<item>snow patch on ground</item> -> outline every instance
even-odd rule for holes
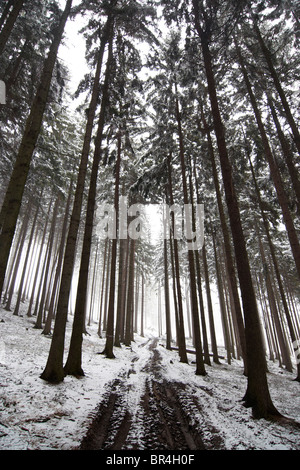
[[[146,379],[150,377],[146,367],[149,360],[149,349],[142,346],[148,339],[137,336],[131,347],[114,348],[115,359],[108,359],[99,353],[104,349],[105,339],[98,337],[96,323],[87,328],[89,335],[84,335],[83,346],[83,366],[86,376],[79,379],[68,375],[60,385],[52,385],[40,379],[40,375],[44,368],[47,360],[51,339],[41,334],[41,330],[34,329],[34,318],[12,316],[11,312],[0,309],[0,450],[71,450],[77,447],[85,434],[97,407],[114,379],[126,376],[126,382],[129,386],[124,400],[133,416],[139,419],[139,402],[145,390]],[[177,351],[167,351],[161,340],[158,347],[162,360],[164,379],[185,383],[193,399],[185,400],[184,389],[180,398],[184,406],[188,409],[204,438],[210,439],[214,429],[222,437],[228,450],[260,449],[265,450],[300,450],[300,429],[268,422],[264,420],[253,420],[250,409],[243,408],[241,401],[246,389],[247,380],[243,375],[242,362],[234,360],[230,366],[223,359],[221,365],[207,366],[207,377],[195,376],[194,356],[189,354],[189,364],[180,364]],[[271,396],[275,405],[281,413],[300,422],[300,412],[299,383],[293,381],[293,375],[281,369],[274,363],[269,363],[269,371],[268,378]],[[72,317],[68,322],[65,348],[67,353],[72,324]],[[138,442],[143,433],[143,423],[140,423],[141,429],[136,438]]]

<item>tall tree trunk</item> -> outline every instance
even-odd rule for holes
[[[38,243],[39,233],[39,227],[37,222],[36,224],[35,231],[32,243],[30,254],[28,261],[28,268],[25,281],[24,283],[24,287],[21,299],[22,304],[23,303],[28,299],[29,295],[29,291],[34,271],[32,268],[34,265],[35,260],[36,256],[36,251]]]
[[[237,326],[234,314],[234,305],[232,299],[231,300],[230,283],[228,277],[228,272],[226,268],[226,262],[224,263],[220,262],[220,272],[222,284],[224,287],[224,293],[226,308],[228,322],[229,338],[231,349],[232,358],[236,359],[240,359],[241,356],[240,349],[241,351],[239,335],[236,335]],[[219,256],[219,260],[225,259],[224,252],[224,244],[220,242],[220,248],[221,249],[217,250]],[[237,355],[235,352],[235,338],[236,340],[236,345]]]
[[[144,312],[145,294],[145,281],[143,273],[141,273],[141,308],[140,327],[140,334],[143,338],[144,336]]]
[[[5,285],[5,291],[3,295],[3,299],[2,301],[4,305],[7,301],[8,297],[12,278],[12,274],[16,263],[16,259],[18,255],[18,252],[20,248],[20,244],[22,239],[23,234],[24,218],[21,224],[20,223],[21,227],[17,229],[17,232],[14,238],[12,249],[12,253],[9,259]]]
[[[32,316],[32,307],[34,302],[35,296],[35,292],[37,283],[39,276],[39,271],[43,253],[44,243],[47,234],[49,218],[52,204],[52,201],[50,201],[46,218],[44,225],[41,243],[40,245],[38,257],[35,272],[32,289],[31,296],[27,312],[27,316],[30,317]]]
[[[109,95],[109,85],[112,61],[113,57],[112,58],[113,29],[111,29],[111,35],[109,39],[109,47],[105,78],[103,86],[101,106],[98,125],[97,134],[95,140],[95,149],[91,173],[87,207],[84,236],[81,258],[75,310],[70,344],[68,356],[64,369],[65,375],[83,376],[84,374],[82,367],[82,337],[84,326],[86,306],[88,278],[94,217],[96,202],[97,180],[101,154],[102,141]]]
[[[126,242],[125,254],[125,258],[122,273],[122,291],[121,295],[122,307],[121,319],[120,328],[120,338],[121,342],[125,343],[125,330],[126,316],[126,312],[128,296],[128,277],[129,279],[128,273],[129,267],[130,245],[130,240],[128,237],[124,242],[124,247]]]
[[[71,10],[72,0],[67,0],[66,5],[58,26],[55,31],[54,38],[50,48],[48,56],[45,61],[40,83],[26,123],[24,134],[17,155],[12,173],[3,203],[5,210],[5,214],[1,214],[1,219],[0,223],[2,228],[0,239],[0,296],[2,292],[6,269],[12,242],[21,205],[31,161],[39,135],[46,106],[53,72],[57,57],[58,49],[61,41],[65,26]]]
[[[205,312],[203,295],[202,290],[202,284],[200,264],[200,256],[198,250],[196,250],[195,253],[195,259],[197,279],[198,291],[199,302],[201,319],[201,323],[203,342],[204,360],[205,364],[210,365],[211,365],[208,342],[207,329],[206,325]]]
[[[20,263],[23,249],[24,249],[24,243],[26,238],[29,221],[32,208],[32,203],[29,201],[23,221],[21,229],[22,231],[22,236],[19,244],[17,247],[17,255],[14,261],[14,268],[12,274],[12,278],[10,282],[9,293],[5,309],[9,311],[11,310],[12,297],[14,293],[15,285],[16,280],[18,271],[20,267]]]
[[[200,330],[200,326],[197,295],[196,279],[194,254],[192,249],[188,249],[188,260],[190,279],[191,312],[192,314],[194,337],[196,356],[196,375],[206,375],[205,367],[203,357],[202,344]],[[185,151],[184,146],[180,112],[177,94],[177,90],[175,90],[175,110],[177,122],[177,127],[179,139],[179,147],[181,170],[183,190],[184,204],[188,206],[191,202],[188,196],[188,191],[186,177]],[[185,223],[189,224],[190,228],[192,227],[192,220],[186,220]]]
[[[128,276],[127,297],[126,310],[125,325],[124,344],[127,346],[131,346],[132,334],[133,312],[134,300],[134,283],[135,261],[135,239],[131,239],[129,243],[129,257]]]
[[[38,205],[35,214],[31,229],[30,235],[29,237],[28,244],[24,261],[24,264],[20,281],[18,289],[18,294],[16,304],[14,310],[14,315],[18,316],[22,297],[23,289],[25,278],[26,270],[28,266],[28,261],[30,253],[32,247],[32,243],[36,227],[36,223],[40,207],[39,203]]]
[[[158,336],[161,337],[162,333],[162,317],[161,298],[161,282],[159,278],[158,282],[157,297],[157,312],[158,330]]]
[[[179,362],[188,363],[188,361],[186,349],[185,330],[183,312],[182,293],[181,289],[180,274],[180,269],[178,247],[178,241],[175,236],[173,239],[172,237],[175,233],[175,227],[174,214],[172,211],[171,216],[172,220],[171,235],[171,239],[173,242],[173,248],[174,262],[176,285],[176,293],[178,309],[178,330],[179,334],[177,340],[178,338],[178,345],[180,360]],[[168,190],[170,202],[171,208],[174,204],[173,195],[172,172],[171,169],[171,159],[172,157],[170,153],[167,158],[168,172]]]
[[[99,317],[98,330],[98,335],[101,339],[102,335],[102,322],[103,302],[104,297],[105,281],[106,266],[108,254],[108,247],[109,241],[106,237],[104,249],[103,263],[102,268],[101,293],[100,296]]]
[[[239,340],[242,352],[244,363],[244,372],[247,376],[246,352],[244,322],[238,291],[238,288],[236,278],[235,268],[229,234],[224,210],[223,205],[219,181],[214,152],[211,135],[209,129],[201,103],[201,115],[208,142],[209,151],[208,153],[211,161],[213,177],[217,200],[219,214],[224,242],[226,265],[227,267],[228,277],[234,305],[234,312],[236,323],[238,328]]]
[[[170,310],[170,303],[169,286],[168,265],[167,243],[166,237],[164,240],[164,282],[165,304],[166,326],[166,348],[170,350],[171,348],[171,331]]]
[[[94,263],[92,279],[91,293],[90,300],[89,313],[88,326],[90,326],[93,318],[93,314],[95,299],[95,289],[96,281],[97,273],[96,275],[97,270],[98,254],[99,244],[98,240],[96,246],[96,251],[94,259]]]
[[[227,319],[226,308],[223,288],[223,284],[221,276],[217,251],[215,235],[216,234],[212,233],[213,245],[215,262],[217,282],[218,294],[219,294],[220,308],[223,327],[225,347],[227,352],[227,360],[228,364],[231,364],[231,347],[229,335],[229,331]]]
[[[52,219],[49,237],[48,244],[47,259],[45,267],[44,278],[43,285],[41,293],[41,298],[39,304],[37,319],[35,324],[35,328],[39,329],[43,329],[42,323],[45,306],[45,301],[47,290],[49,286],[50,274],[50,267],[52,259],[52,255],[56,225],[57,216],[60,202],[60,197],[58,197],[56,201],[54,206]]]
[[[258,418],[267,417],[279,414],[272,401],[269,391],[266,374],[266,364],[256,301],[246,246],[233,179],[232,170],[228,155],[223,123],[220,113],[210,50],[209,45],[209,38],[206,32],[201,28],[199,5],[197,0],[193,0],[195,27],[200,38],[205,68],[212,113],[220,160],[225,193],[234,245],[237,266],[244,312],[248,375],[247,391],[244,397],[245,406],[252,406],[253,415]]]
[[[119,245],[119,256],[118,277],[118,281],[117,304],[117,314],[115,331],[114,346],[121,347],[121,343],[120,341],[121,337],[121,333],[124,315],[124,302],[123,291],[124,293],[123,284],[125,281],[123,277],[124,272],[124,268],[126,249],[126,245],[127,241],[121,238]]]
[[[271,282],[269,270],[265,256],[264,248],[261,239],[258,233],[259,241],[259,246],[263,265],[265,281],[267,289],[269,304],[271,313],[273,318],[275,330],[277,335],[278,342],[281,353],[282,361],[288,371],[292,373],[292,365],[287,346],[283,333],[282,326],[280,322],[279,315],[277,307],[274,293],[273,288]]]
[[[140,269],[136,270],[135,281],[135,296],[134,315],[134,333],[137,333],[138,331],[138,312],[139,304],[140,284],[140,274],[139,270]]]
[[[58,382],[62,381],[65,375],[63,368],[63,357],[65,337],[65,333],[68,311],[69,299],[71,287],[77,239],[81,215],[82,205],[89,154],[94,121],[98,101],[100,84],[99,83],[105,47],[108,38],[107,34],[110,28],[107,20],[107,25],[102,36],[101,40],[93,86],[92,94],[89,107],[82,151],[80,164],[78,172],[76,187],[65,252],[59,293],[56,310],[56,315],[52,341],[48,359],[45,369],[40,377],[50,382]]]
[[[103,327],[103,331],[106,331],[107,325],[107,317],[108,303],[109,293],[110,275],[110,271],[111,251],[111,241],[109,238],[108,243],[108,249],[107,258],[105,284],[103,302],[103,319],[102,323]]]
[[[216,364],[220,363],[218,356],[217,344],[216,339],[213,310],[210,285],[210,280],[205,244],[202,249],[202,255],[204,271],[205,283],[207,299],[208,312],[210,331],[211,344],[213,356],[213,360]]]
[[[116,219],[115,222],[116,231],[114,239],[112,241],[112,253],[111,258],[110,277],[109,300],[107,321],[106,340],[105,348],[103,352],[107,358],[114,358],[113,348],[114,340],[114,316],[115,306],[116,274],[117,252],[119,225],[119,193],[120,175],[121,153],[121,130],[117,137],[117,157],[115,171],[115,184],[114,205],[115,215]]]
[[[266,215],[264,210],[259,188],[257,182],[253,166],[249,154],[248,158],[254,183],[259,206],[262,217],[264,227],[267,238],[272,260],[275,272],[277,282],[283,306],[289,329],[290,336],[293,343],[297,341],[297,337],[295,331],[292,321],[290,311],[288,306],[281,276],[278,264],[274,245],[271,236],[269,228],[269,223]],[[295,349],[297,368],[297,376],[295,380],[300,382],[300,364],[297,360],[297,352]]]
[[[207,332],[205,314],[204,303],[202,289],[202,285],[200,263],[200,257],[199,250],[195,250],[195,266],[197,278],[197,282],[199,302],[201,322],[203,343],[204,359],[204,364],[211,365],[210,357],[209,352]],[[196,191],[197,200],[197,204],[201,204],[198,188],[198,184],[195,165],[194,163],[194,175]],[[189,175],[190,198],[193,203],[193,193],[192,176],[191,171]],[[194,211],[193,214],[194,217]]]
[[[51,326],[54,315],[55,307],[55,301],[59,284],[60,279],[64,253],[65,247],[65,242],[67,233],[67,229],[69,218],[69,212],[71,204],[72,192],[73,185],[71,181],[67,202],[65,210],[65,214],[63,222],[61,239],[60,242],[59,254],[58,259],[55,276],[49,307],[48,313],[44,328],[42,333],[45,335],[49,335],[51,332]]]
[[[289,203],[278,167],[271,150],[269,143],[262,120],[261,116],[247,73],[237,41],[235,41],[241,68],[251,103],[254,112],[264,149],[264,152],[269,166],[271,175],[276,191],[278,201],[282,210],[282,213],[288,236],[298,275],[300,278],[300,246],[297,234],[289,208]]]
[[[170,254],[172,273],[173,300],[174,306],[175,319],[176,335],[176,343],[179,347],[180,336],[179,317],[179,312],[177,296],[176,279],[176,274],[174,256],[174,250],[172,241],[172,237],[170,237]]]

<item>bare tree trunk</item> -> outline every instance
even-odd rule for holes
[[[203,358],[202,345],[200,330],[200,325],[199,316],[197,295],[196,278],[194,257],[193,250],[189,249],[188,252],[188,260],[190,279],[190,285],[191,307],[195,345],[196,355],[196,375],[206,375],[205,367]],[[188,205],[191,201],[189,201],[186,177],[185,150],[184,151],[183,135],[181,123],[181,118],[177,94],[177,89],[175,89],[175,110],[179,140],[179,148],[183,190],[184,204]],[[192,224],[192,220],[186,220],[186,224]]]
[[[72,192],[73,185],[71,181],[69,193],[65,210],[65,214],[62,228],[62,232],[60,244],[58,260],[56,270],[54,282],[49,307],[48,313],[44,328],[42,334],[47,335],[51,333],[51,326],[54,314],[55,308],[55,301],[57,294],[60,279],[64,253],[65,247],[65,242],[67,233],[67,229],[69,217],[69,212],[71,204]]]
[[[111,241],[109,238],[108,243],[108,249],[107,258],[105,284],[103,302],[103,323],[102,321],[103,327],[103,331],[105,331],[106,333],[107,325],[107,314],[108,308],[109,294],[110,274],[111,251],[112,246]]]
[[[143,338],[144,336],[144,311],[145,293],[145,281],[143,273],[141,275],[142,278],[141,283],[141,309],[140,328],[140,334]]]
[[[180,361],[184,363],[188,363],[186,348],[185,331],[183,313],[182,295],[180,277],[179,260],[178,249],[178,245],[176,237],[172,238],[175,232],[174,219],[174,213],[171,214],[172,220],[172,231],[171,238],[173,241],[173,247],[174,263],[176,286],[176,293],[178,309],[178,332],[179,334],[177,338],[178,340],[178,347],[179,351]],[[170,200],[170,204],[172,207],[174,203],[173,196],[173,186],[172,182],[171,161],[171,154],[169,154],[167,159],[168,169],[168,191]]]
[[[177,296],[176,281],[176,274],[175,267],[174,254],[173,252],[174,250],[172,241],[172,237],[170,237],[170,253],[172,272],[172,276],[173,298],[175,317],[176,337],[176,343],[179,348],[180,337],[179,316],[179,312]]]
[[[32,316],[32,308],[35,296],[35,292],[38,279],[39,275],[39,270],[42,258],[43,252],[44,243],[47,232],[49,219],[50,211],[51,211],[52,201],[49,204],[48,212],[46,218],[46,222],[45,220],[44,226],[41,243],[36,267],[31,296],[28,309],[27,314],[28,317]]]
[[[9,260],[7,272],[5,280],[5,289],[2,301],[4,305],[7,301],[10,289],[11,282],[12,278],[12,274],[14,270],[16,259],[17,258],[21,240],[23,235],[23,231],[24,219],[20,224],[20,228],[17,229],[14,239],[11,254],[9,258]]]
[[[112,60],[112,50],[113,34],[111,29],[111,35],[109,41],[109,49],[105,77],[102,94],[102,98],[97,133],[95,140],[95,149],[91,173],[86,216],[85,225],[84,237],[81,258],[75,310],[70,344],[68,356],[64,369],[65,375],[83,376],[84,374],[82,367],[82,335],[83,333],[86,309],[87,289],[93,227],[94,216],[96,201],[97,180],[101,154],[101,147],[107,106],[109,93],[109,84]]]
[[[116,232],[115,237],[112,241],[112,251],[110,271],[110,287],[109,296],[108,315],[107,320],[106,341],[105,348],[103,352],[107,358],[114,358],[113,348],[114,340],[114,318],[115,306],[116,274],[117,252],[118,239],[119,225],[119,193],[120,175],[121,153],[121,132],[118,133],[117,140],[117,156],[115,172],[115,184],[114,205],[116,221],[115,220],[116,228]]]
[[[121,343],[120,341],[121,337],[121,333],[124,315],[124,299],[123,294],[124,290],[123,287],[123,283],[126,281],[123,279],[125,258],[126,253],[126,240],[121,239],[119,245],[119,255],[118,278],[118,282],[117,305],[117,313],[115,333],[114,346],[121,347]]]
[[[222,283],[224,287],[224,293],[226,308],[228,322],[229,338],[231,349],[232,358],[236,359],[240,359],[241,355],[241,351],[240,342],[239,336],[234,313],[234,304],[231,298],[230,287],[230,283],[228,277],[228,273],[226,267],[226,263],[221,263],[224,255],[224,244],[220,242],[220,248],[221,249],[217,250],[219,257],[220,263],[220,272]],[[235,345],[236,347],[237,352],[235,352]],[[235,330],[235,328],[237,331],[237,336]]]
[[[227,319],[225,300],[224,296],[223,287],[217,251],[215,235],[216,234],[212,233],[215,263],[216,271],[217,283],[219,298],[221,315],[224,334],[224,338],[225,346],[227,353],[227,360],[228,364],[231,364],[231,347],[229,335],[229,331]]]
[[[22,238],[20,239],[20,243],[18,247],[17,248],[18,250],[16,258],[14,262],[14,267],[11,280],[9,289],[9,293],[5,309],[9,311],[11,310],[11,307],[12,297],[14,293],[16,279],[18,271],[20,267],[20,263],[25,240],[26,238],[28,225],[29,223],[30,215],[32,207],[31,200],[28,204],[27,208],[22,225]]]
[[[195,266],[197,278],[197,282],[199,302],[201,322],[203,343],[204,359],[204,364],[211,365],[208,342],[206,323],[205,314],[204,303],[202,289],[202,285],[200,263],[200,257],[199,250],[195,250]],[[201,204],[198,188],[198,184],[195,166],[194,163],[194,175],[196,191],[197,199],[197,204]],[[192,176],[190,171],[189,177],[190,195],[191,201],[193,201],[192,180]]]
[[[24,285],[23,294],[22,292],[21,302],[23,303],[28,299],[29,295],[29,291],[34,272],[33,268],[36,256],[36,251],[38,243],[39,233],[39,226],[37,222],[36,224],[35,231],[34,235],[30,254],[28,262],[28,268]]]
[[[28,261],[31,249],[31,246],[33,239],[36,226],[36,223],[40,207],[39,205],[37,206],[35,214],[31,229],[30,235],[29,237],[27,249],[24,261],[24,264],[20,281],[18,289],[18,294],[16,304],[14,310],[14,315],[18,316],[22,296],[24,283]]]
[[[98,254],[99,242],[97,241],[96,247],[96,251],[94,259],[94,263],[92,279],[91,293],[90,300],[89,312],[88,327],[89,325],[90,327],[93,316],[94,305],[95,297],[96,274],[97,268]]]
[[[269,391],[266,374],[266,364],[256,301],[244,235],[241,223],[239,210],[227,148],[223,124],[219,108],[209,43],[209,38],[206,31],[201,28],[199,5],[197,1],[193,0],[195,27],[200,38],[207,80],[215,131],[221,166],[222,175],[234,246],[244,312],[248,375],[247,389],[244,400],[246,406],[251,406],[255,417],[260,418],[280,415],[272,402]],[[206,17],[204,12],[204,22]]]
[[[292,372],[292,365],[290,357],[288,353],[287,346],[283,335],[282,326],[280,322],[279,316],[275,299],[273,288],[271,284],[269,269],[266,260],[263,245],[259,236],[259,244],[262,261],[264,269],[264,273],[267,290],[270,309],[273,318],[275,330],[277,335],[279,347],[281,352],[282,360],[283,363],[286,367],[289,372]]]
[[[58,210],[60,202],[60,197],[58,197],[56,201],[54,206],[52,219],[49,237],[48,244],[47,261],[45,267],[44,278],[40,301],[39,302],[39,306],[37,318],[35,325],[35,328],[39,329],[43,329],[42,322],[45,305],[45,300],[48,287],[48,283],[50,279],[50,267],[52,259],[52,255],[54,239]]]
[[[140,275],[139,270],[140,269],[136,270],[135,281],[135,296],[134,315],[134,330],[133,328],[134,333],[137,333],[138,331],[138,316],[139,300],[140,288],[140,284],[139,279],[140,281]]]
[[[226,263],[231,292],[234,305],[234,312],[236,323],[238,328],[239,340],[242,352],[244,363],[244,374],[247,375],[246,352],[244,324],[244,320],[239,297],[234,262],[232,255],[232,251],[228,229],[222,200],[216,164],[212,140],[208,125],[205,118],[204,112],[201,104],[201,114],[204,128],[206,132],[209,150],[209,155],[211,163],[214,182],[221,225],[224,242],[224,246]]]
[[[5,214],[1,213],[1,218],[0,223],[2,228],[0,238],[0,295],[2,291],[9,255],[23,196],[32,157],[40,131],[50,88],[52,76],[57,57],[58,49],[61,41],[65,26],[71,10],[72,0],[67,0],[66,5],[58,26],[55,31],[54,39],[50,47],[49,53],[44,65],[39,86],[27,120],[24,133],[15,162],[10,180],[3,203],[5,210]]]
[[[161,282],[159,278],[158,282],[157,297],[158,302],[157,303],[157,310],[158,332],[158,336],[161,337],[162,333],[162,317],[161,298]]]
[[[77,238],[81,215],[82,204],[89,153],[94,121],[99,95],[99,83],[105,47],[107,40],[107,34],[110,28],[108,21],[101,40],[98,57],[91,99],[88,113],[84,140],[77,180],[73,206],[66,245],[59,293],[56,310],[56,316],[51,346],[47,363],[41,378],[50,382],[58,382],[62,381],[65,375],[63,367],[63,359],[65,336],[65,331],[68,312],[69,298],[71,287],[76,247]]]
[[[281,209],[288,236],[298,275],[300,278],[300,246],[297,234],[289,208],[289,203],[277,164],[273,156],[265,130],[255,96],[252,90],[251,86],[239,47],[236,40],[236,48],[239,56],[240,64],[244,79],[255,116],[263,145],[265,154],[270,170],[271,175],[276,191],[277,196]]]
[[[210,331],[211,344],[213,356],[213,360],[216,364],[220,363],[218,356],[218,354],[216,338],[214,322],[214,318],[212,302],[209,275],[207,257],[205,244],[202,249],[202,255],[204,271],[205,283],[207,299],[208,312]]]
[[[167,243],[166,237],[164,240],[164,284],[165,300],[165,304],[166,326],[166,348],[170,350],[171,348],[171,332],[170,311],[170,303],[169,286],[168,265]]]
[[[211,365],[208,342],[206,322],[205,315],[204,302],[202,290],[202,283],[200,265],[200,258],[198,250],[195,253],[196,272],[197,276],[198,293],[200,309],[201,321],[202,332],[203,342],[204,360],[205,364],[210,365]]]
[[[135,239],[131,239],[129,243],[129,265],[128,280],[126,313],[125,324],[125,329],[124,344],[127,346],[131,346],[132,334],[133,310],[134,302],[134,282],[135,260]]]
[[[108,244],[109,242],[107,238],[105,241],[104,251],[103,262],[102,270],[101,291],[100,299],[99,314],[98,335],[101,339],[102,331],[102,322],[103,302],[104,297],[105,281],[106,266],[108,255],[108,251],[109,247]]]
[[[128,271],[129,267],[130,247],[130,240],[129,238],[126,240],[124,240],[124,247],[126,242],[125,257],[125,259],[122,272],[122,291],[121,295],[122,307],[121,319],[120,328],[120,339],[124,344],[125,340],[125,332],[126,316],[126,312],[128,296]]]
[[[253,166],[249,154],[248,158],[255,187],[259,206],[262,217],[264,227],[267,238],[272,260],[275,272],[277,282],[283,306],[289,329],[289,331],[292,342],[296,342],[297,338],[292,322],[289,308],[287,302],[282,280],[282,276],[281,276],[274,247],[270,233],[268,220],[264,210],[261,197],[260,192],[255,175]],[[300,381],[300,365],[297,361],[297,376],[295,380]],[[295,351],[296,355],[297,360],[297,351]]]

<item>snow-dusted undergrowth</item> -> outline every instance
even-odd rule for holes
[[[0,450],[48,449],[69,450],[75,448],[80,442],[88,427],[94,412],[103,396],[109,389],[109,383],[119,376],[127,379],[127,395],[124,399],[132,415],[136,417],[148,372],[145,366],[149,358],[149,349],[142,346],[148,339],[137,336],[131,348],[115,349],[116,358],[112,360],[96,353],[102,352],[105,340],[97,337],[97,324],[88,327],[89,334],[84,337],[83,367],[86,375],[79,379],[68,376],[60,385],[52,385],[40,379],[40,374],[45,367],[51,339],[41,334],[41,330],[34,329],[34,320],[25,316],[17,317],[0,308]],[[230,366],[223,360],[221,365],[213,365],[207,368],[208,375],[204,377],[195,376],[194,355],[189,356],[190,361],[189,365],[180,363],[176,351],[166,351],[161,340],[158,347],[162,360],[163,377],[170,381],[179,381],[185,383],[190,396],[196,397],[200,405],[195,407],[195,400],[180,398],[204,436],[210,437],[209,427],[216,429],[225,442],[226,450],[261,449],[267,450],[292,449],[300,449],[300,430],[260,420],[252,420],[251,410],[243,408],[241,401],[246,388],[246,380],[244,376],[241,362],[235,360]],[[275,405],[283,414],[300,422],[300,412],[299,383],[293,381],[294,376],[279,368],[277,364],[269,363],[269,372],[268,377],[271,395]],[[66,352],[68,345],[72,323],[71,318],[67,326]],[[143,428],[143,422],[137,422],[135,426]],[[130,372],[134,365],[134,374]]]

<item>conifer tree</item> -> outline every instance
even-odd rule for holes
[[[50,48],[47,59],[45,61],[39,87],[36,93],[35,98],[28,117],[23,137],[19,149],[4,200],[3,205],[5,209],[5,214],[1,213],[1,227],[0,244],[1,248],[0,263],[0,294],[2,292],[5,274],[10,251],[14,235],[25,186],[33,153],[36,146],[42,123],[44,113],[47,102],[53,71],[57,57],[58,50],[63,34],[65,26],[71,10],[72,0],[67,0],[64,11],[55,30],[53,41]]]

